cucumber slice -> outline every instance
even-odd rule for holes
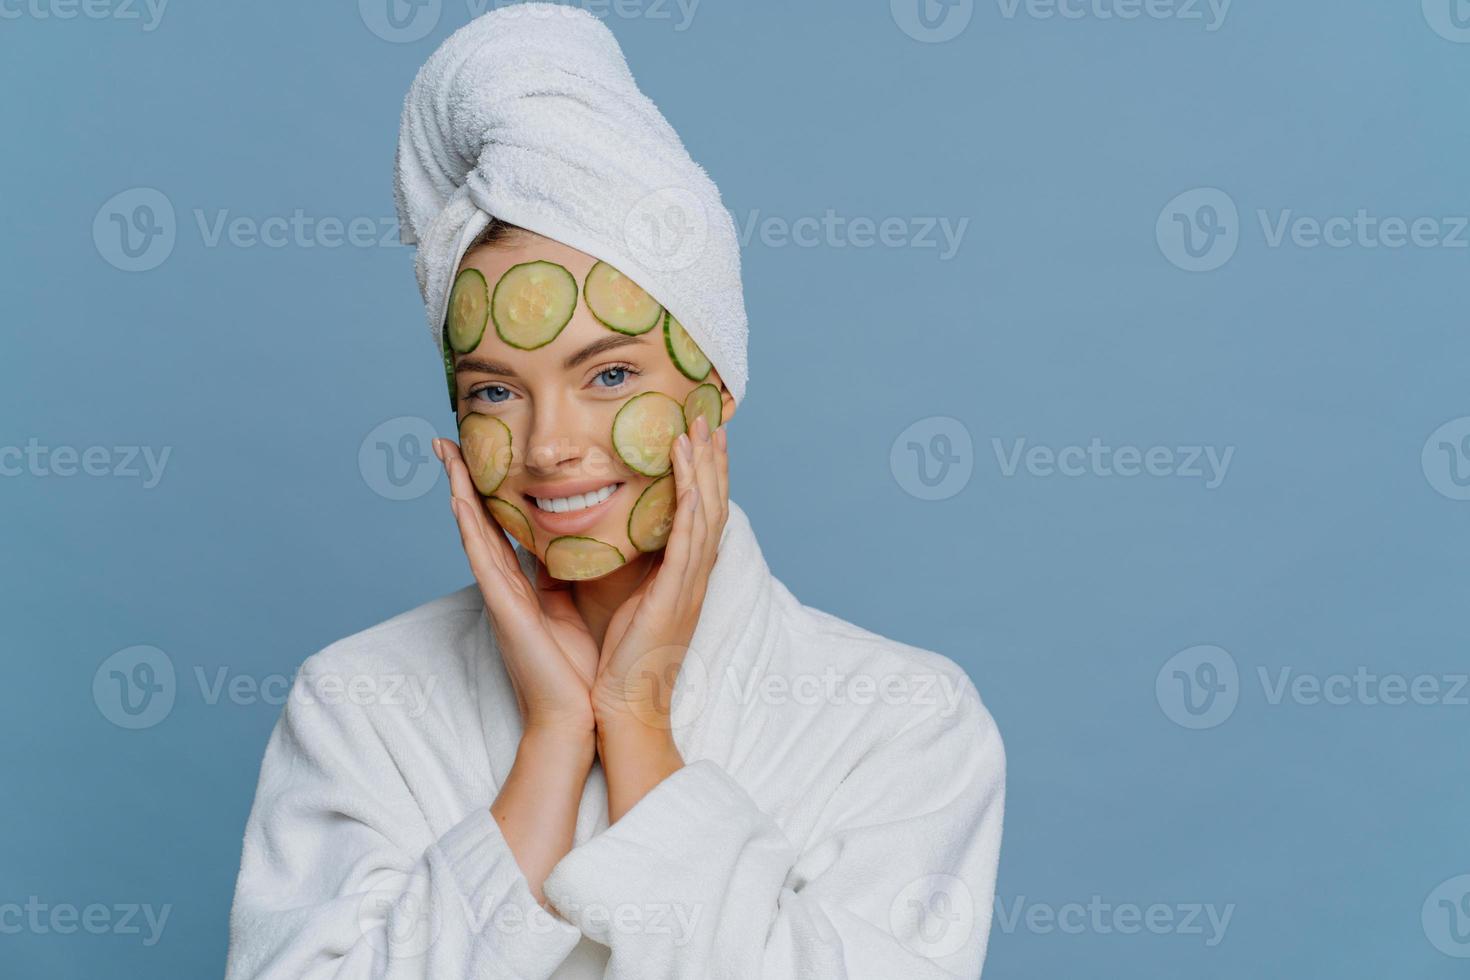
[[[459,272],[449,295],[446,334],[449,344],[455,352],[466,353],[474,350],[482,340],[487,320],[489,305],[488,287],[484,276],[478,269],[469,268]]]
[[[655,552],[666,545],[670,534],[676,510],[675,481],[673,473],[668,473],[656,480],[643,490],[635,502],[630,512],[627,526],[630,541],[639,552]]]
[[[629,399],[618,411],[613,421],[612,439],[616,452],[635,472],[650,476],[660,476],[672,470],[671,449],[674,441],[685,429],[683,406],[665,393],[651,391],[638,394]]]
[[[516,264],[504,274],[496,284],[490,305],[491,313],[499,337],[514,348],[525,350],[536,349],[549,343],[556,338],[572,317],[577,302],[577,284],[571,273],[559,264],[543,260]]]
[[[693,422],[701,414],[705,416],[711,433],[722,424],[722,415],[723,407],[718,388],[712,384],[704,383],[696,387],[686,396],[683,408],[686,431],[693,432]]]
[[[527,550],[534,551],[535,541],[532,524],[529,519],[519,507],[496,495],[485,498],[489,510],[500,526],[506,530]]]
[[[589,272],[584,282],[583,293],[588,308],[599,321],[612,330],[629,335],[639,335],[657,326],[664,311],[661,305],[638,284],[607,263],[598,261]]]
[[[457,384],[455,374],[455,366],[454,353],[448,344],[446,336],[446,342],[442,345],[445,374],[451,408],[451,411],[457,413],[458,409],[458,401]]]
[[[484,496],[490,496],[496,491],[510,470],[513,456],[511,432],[504,422],[493,416],[473,413],[466,416],[459,424],[460,443],[464,458],[476,488]]]
[[[568,535],[554,538],[547,546],[544,561],[550,575],[561,580],[581,580],[599,577],[624,564],[625,559],[620,550],[609,544],[586,536]]]
[[[678,321],[672,314],[665,311],[664,332],[667,351],[675,364],[686,377],[696,381],[704,381],[711,369],[711,363]]]

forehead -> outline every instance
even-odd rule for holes
[[[518,230],[491,246],[480,246],[470,250],[461,262],[459,269],[475,268],[482,273],[492,294],[501,277],[513,267],[525,262],[548,261],[563,266],[576,280],[578,295],[572,318],[552,342],[532,350],[522,350],[509,345],[497,335],[493,321],[488,325],[481,342],[471,354],[476,357],[494,356],[496,360],[518,365],[560,364],[565,356],[596,341],[620,337],[638,341],[617,347],[614,356],[631,356],[661,345],[661,331],[652,331],[631,339],[600,324],[587,308],[583,292],[587,276],[599,259],[575,248],[533,232]]]

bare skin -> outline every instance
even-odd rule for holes
[[[619,819],[656,785],[685,764],[672,737],[668,697],[698,620],[728,510],[728,452],[724,425],[711,434],[702,417],[676,441],[672,454],[677,503],[668,545],[656,553],[638,553],[626,539],[627,515],[639,492],[655,479],[631,471],[612,448],[611,421],[620,406],[640,391],[659,391],[681,400],[696,385],[673,365],[657,329],[567,367],[568,357],[618,335],[597,321],[579,298],[576,314],[553,342],[534,350],[518,350],[500,340],[491,323],[476,350],[455,357],[460,417],[476,411],[497,416],[511,429],[516,453],[497,495],[514,502],[536,522],[535,500],[525,489],[552,487],[587,477],[600,484],[621,483],[594,525],[576,531],[623,549],[627,563],[596,579],[560,582],[546,571],[543,549],[556,533],[536,526],[537,581],[528,581],[505,534],[482,502],[455,441],[438,438],[433,444],[450,480],[452,509],[522,714],[523,732],[514,764],[490,809],[538,901],[545,903],[544,877],[572,847],[577,809],[592,761],[600,759],[608,785],[610,823]],[[545,237],[520,231],[508,241],[470,250],[460,266],[478,268],[492,286],[512,265],[538,260],[558,262],[582,284],[595,258]],[[736,410],[732,397],[713,369],[706,380],[720,388],[726,423]]]

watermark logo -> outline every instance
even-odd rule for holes
[[[1457,958],[1470,958],[1470,873],[1449,879],[1437,886],[1426,898],[1421,911],[1421,921],[1425,935],[1436,950],[1447,956]]]
[[[1235,446],[1218,447],[1203,445],[1157,446],[1142,447],[1131,445],[1113,446],[1103,443],[1100,437],[1093,437],[1086,446],[1078,444],[1056,448],[1040,444],[1028,446],[1025,438],[1014,439],[1008,449],[1000,438],[992,438],[992,448],[1002,476],[1008,478],[1015,477],[1022,467],[1033,477],[1060,475],[1067,477],[1118,477],[1131,478],[1141,476],[1199,479],[1207,490],[1217,489],[1225,479],[1235,451]]]
[[[878,220],[866,215],[845,216],[828,207],[821,217],[806,215],[793,220],[779,215],[763,215],[758,208],[748,212],[738,231],[742,249],[758,234],[762,246],[777,248],[793,245],[799,248],[891,248],[938,249],[938,261],[948,261],[957,254],[970,221],[968,217],[890,215]]]
[[[899,892],[890,905],[890,929],[906,948],[922,956],[933,959],[951,955],[960,950],[969,942],[976,926],[976,909],[973,895],[962,879],[948,874],[930,874],[912,881]]]
[[[1430,27],[1441,37],[1456,43],[1470,43],[1470,0],[1422,0],[1422,8],[1424,16]]]
[[[1013,20],[1023,14],[1031,20],[1100,21],[1133,21],[1142,18],[1156,21],[1173,20],[1185,23],[1200,22],[1207,33],[1214,33],[1223,27],[1234,0],[996,0],[1001,13],[1006,20]]]
[[[1058,905],[1030,901],[1024,896],[1018,896],[1008,905],[996,895],[994,917],[1000,931],[1008,935],[1020,929],[1032,934],[1047,935],[1057,932],[1067,935],[1133,935],[1146,932],[1151,935],[1201,936],[1206,947],[1217,947],[1224,939],[1235,910],[1234,902],[1219,906],[1212,903],[1154,903],[1143,907],[1135,903],[1114,903],[1106,901],[1099,895],[1092,895],[1087,903],[1069,902]]]
[[[426,37],[438,24],[441,14],[441,0],[359,0],[358,5],[360,17],[368,30],[381,39],[393,43],[411,43]]]
[[[68,21],[81,17],[91,20],[137,21],[145,34],[154,31],[160,24],[169,0],[10,0],[0,3],[0,21],[27,18],[39,21],[53,20]]]
[[[1193,729],[1207,729],[1223,724],[1233,713],[1240,698],[1240,683],[1237,665],[1233,657],[1221,647],[1212,645],[1199,645],[1177,652],[1165,663],[1156,676],[1156,700],[1168,719],[1183,727]]]
[[[173,251],[177,236],[176,216],[171,200],[159,190],[149,187],[137,187],[120,192],[107,200],[97,211],[93,225],[93,239],[99,255],[113,267],[126,272],[140,272],[152,270],[163,263]]]
[[[673,732],[685,730],[702,716],[710,697],[711,681],[703,658],[694,649],[675,644],[655,646],[641,655],[627,668],[622,699],[630,713],[649,727]]]
[[[642,197],[628,210],[623,223],[623,235],[632,257],[647,268],[668,272],[686,269],[698,261],[708,242],[710,234],[709,218],[699,197],[684,187],[660,188]]]
[[[121,728],[133,730],[144,729],[157,725],[172,712],[177,692],[177,680],[173,662],[166,653],[156,647],[140,645],[118,651],[103,661],[94,674],[92,689],[94,701],[104,718]]]
[[[1470,500],[1470,417],[1461,417],[1444,423],[1429,436],[1422,449],[1421,466],[1427,481],[1434,490],[1449,499],[1461,501]]]
[[[365,436],[359,448],[358,459],[359,470],[366,485],[376,494],[390,500],[400,501],[418,498],[429,492],[436,484],[443,469],[432,453],[432,443],[437,434],[432,424],[418,416],[399,416],[378,425]]]
[[[80,475],[97,478],[140,479],[143,490],[151,490],[160,483],[172,452],[172,446],[165,446],[158,450],[151,446],[102,446],[42,445],[36,437],[30,437],[24,447],[18,445],[0,446],[0,477],[68,478]]]
[[[1156,240],[1163,255],[1178,268],[1192,272],[1208,272],[1222,267],[1235,255],[1240,242],[1240,219],[1238,210],[1230,195],[1217,188],[1197,188],[1175,196],[1161,211],[1156,224]]]
[[[442,929],[442,917],[432,900],[427,900],[414,889],[398,889],[382,886],[367,893],[359,903],[357,917],[359,930],[373,948],[382,954],[389,963],[420,957],[427,953],[438,938]]]
[[[37,934],[71,935],[80,931],[90,935],[142,936],[141,944],[146,947],[155,946],[160,940],[173,907],[169,902],[156,907],[148,903],[88,904],[80,907],[72,903],[52,903],[43,901],[39,896],[31,895],[25,903],[13,902],[0,903],[0,935]]]
[[[961,492],[970,481],[974,465],[974,451],[971,436],[963,421],[947,416],[931,416],[914,422],[899,433],[891,444],[889,461],[891,474],[902,489],[918,499],[931,501],[949,498]]]
[[[890,10],[893,20],[904,33],[915,40],[926,43],[939,43],[953,39],[964,31],[972,19],[975,0],[890,0]]]

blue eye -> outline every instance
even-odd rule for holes
[[[618,376],[616,380],[612,380],[602,387],[616,388],[628,383],[628,375],[636,375],[640,373],[631,365],[621,364],[608,367],[599,372],[595,377],[601,379],[609,375]]]
[[[493,391],[497,391],[509,396],[509,390],[500,385],[488,385],[471,392],[470,398],[479,398],[483,396],[485,400],[491,403],[499,403],[506,399],[502,398],[487,397],[487,393]]]

